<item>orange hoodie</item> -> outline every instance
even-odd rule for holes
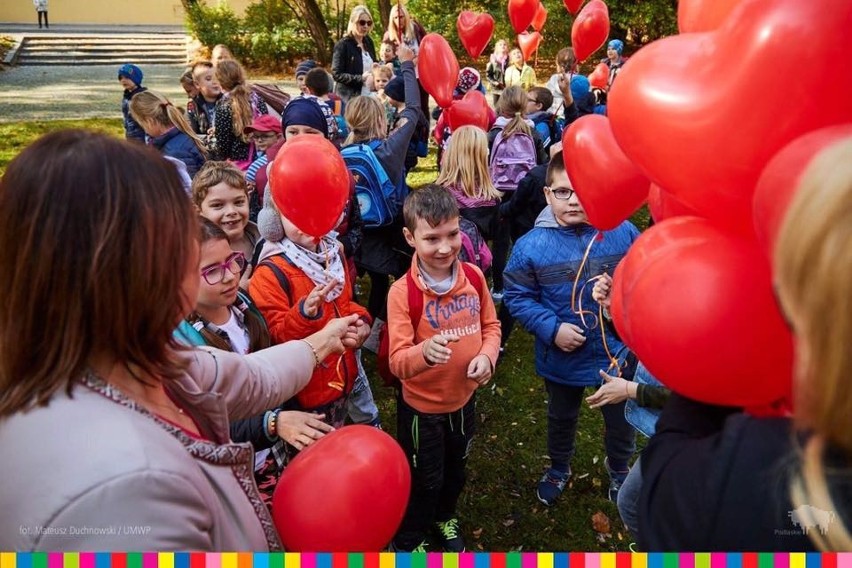
[[[409,312],[407,278],[398,278],[392,286],[388,298],[389,363],[391,371],[401,379],[403,399],[413,408],[424,413],[446,413],[456,411],[467,403],[478,385],[474,380],[467,378],[467,369],[473,358],[481,354],[486,355],[494,368],[499,351],[501,332],[494,305],[480,270],[474,267],[481,277],[483,290],[477,290],[477,284],[469,281],[458,263],[455,268],[456,276],[455,281],[448,293],[438,294],[426,287],[415,254],[411,266],[413,280],[423,293],[423,312],[416,329],[412,328]],[[456,334],[460,340],[449,345],[453,352],[448,363],[440,365],[431,365],[425,359],[422,352],[424,342],[439,333]]]

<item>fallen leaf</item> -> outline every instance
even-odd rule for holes
[[[610,534],[610,520],[608,516],[601,511],[597,511],[591,518],[593,528],[597,533],[606,534]]]
[[[509,495],[512,497],[518,498],[522,497],[521,496],[520,492],[516,491],[510,491]]]
[[[512,426],[516,426],[519,424],[516,422],[512,422],[511,424]]]
[[[477,543],[476,546],[478,550],[483,551],[484,551],[484,547],[479,543]]]
[[[599,458],[598,456],[594,456],[592,462],[593,460],[593,464],[597,464],[599,462]]]
[[[474,539],[479,539],[481,536],[483,532],[483,528],[479,528],[472,531],[472,536],[473,534]]]
[[[509,519],[504,519],[502,523],[504,527],[508,527],[512,526],[515,522],[515,520],[511,518],[507,518]]]
[[[602,484],[601,480],[597,478],[593,478],[592,481],[593,486],[597,488],[599,488],[603,485]]]
[[[576,479],[583,479],[589,476],[589,473],[585,473],[576,477]]]

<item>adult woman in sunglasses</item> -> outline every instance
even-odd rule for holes
[[[342,340],[356,318],[339,318],[314,335],[245,356],[207,348],[183,348],[173,336],[174,327],[194,307],[199,287],[198,220],[173,166],[153,150],[89,131],[73,130],[49,134],[27,148],[10,163],[0,183],[0,270],[5,276],[5,302],[0,303],[0,477],[4,482],[0,494],[0,550],[276,550],[282,546],[252,477],[254,452],[248,444],[234,444],[229,437],[229,421],[255,415],[294,395],[306,385],[316,365],[330,355],[344,352]]]
[[[352,9],[350,16],[346,34],[334,47],[332,66],[332,74],[335,81],[335,93],[346,101],[353,97],[369,93],[372,79],[372,66],[377,59],[373,41],[369,35],[373,28],[374,21],[367,7],[359,4]]]

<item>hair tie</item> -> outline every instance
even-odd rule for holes
[[[169,101],[165,101],[167,102],[161,102],[160,105],[163,108],[167,108],[165,107],[171,106],[171,102]]]
[[[522,117],[522,113],[520,112],[516,112],[515,115],[515,117],[521,118]]]

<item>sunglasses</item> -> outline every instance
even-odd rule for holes
[[[369,27],[373,25],[373,21],[361,20],[360,20],[357,22],[359,26],[365,27],[363,26]]]
[[[574,195],[575,191],[569,188],[557,188],[545,187],[544,189],[549,192],[558,200],[568,200]]]
[[[226,259],[224,263],[211,265],[201,271],[201,275],[208,285],[214,285],[218,284],[224,280],[227,271],[235,275],[241,274],[246,265],[245,255],[241,252],[234,252]]]

